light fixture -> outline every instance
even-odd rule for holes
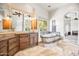
[[[78,20],[77,13],[75,11],[75,16],[74,20]]]
[[[29,17],[31,17],[31,15],[26,15]]]
[[[51,7],[51,5],[48,5],[48,7]]]
[[[78,20],[78,13],[76,12],[69,12],[64,15],[66,19],[67,18],[70,18],[74,20]]]
[[[14,15],[18,15],[20,18],[21,13],[19,12],[14,11],[16,12],[12,14]]]
[[[78,18],[74,18],[74,20],[78,20]]]

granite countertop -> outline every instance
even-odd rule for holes
[[[17,31],[19,32],[15,31],[13,32],[0,32],[0,34],[19,34],[30,33],[38,33],[36,32],[21,32]]]
[[[33,33],[31,32],[0,32],[0,41],[5,40],[9,38],[15,37],[15,34],[24,34]]]
[[[19,34],[28,33],[30,32],[0,32],[0,34]]]
[[[26,34],[26,32],[0,32],[0,41],[10,39],[8,38],[16,37],[15,34]]]
[[[11,38],[16,37],[15,34],[6,34],[8,35],[4,34],[0,34],[0,41],[7,40]]]
[[[33,33],[33,32],[0,32],[0,41],[5,40],[10,38],[15,37],[15,34],[24,34]],[[34,32],[34,34],[35,33],[37,32]]]

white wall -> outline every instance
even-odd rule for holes
[[[48,12],[40,6],[39,5],[34,3],[35,4],[27,4],[33,7],[34,9],[35,7],[36,12],[35,10],[36,14],[37,19],[44,18],[44,19],[48,19]]]
[[[20,7],[17,8],[22,9],[31,13],[31,12],[33,9],[34,8],[36,13],[36,17],[39,18],[43,18],[48,19],[48,14],[47,9],[46,11],[43,7],[42,9],[42,5],[41,7],[38,3],[26,3],[16,4],[17,3],[14,4],[16,8],[16,5]]]
[[[78,11],[79,9],[77,5],[73,4],[69,4],[65,6],[60,8],[55,11],[52,12],[55,12],[51,15],[53,15],[51,19],[50,18],[50,29],[48,30],[52,31],[52,27],[51,26],[52,26],[51,22],[54,18],[56,21],[56,30],[58,33],[59,31],[61,35],[64,36],[64,15],[68,12]]]
[[[78,20],[72,20],[71,23],[71,31],[78,31]]]

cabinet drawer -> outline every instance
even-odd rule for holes
[[[30,35],[28,34],[20,34],[20,37],[28,37]]]
[[[20,42],[28,42],[29,40],[29,38],[27,37],[22,37],[24,38],[20,38]]]
[[[24,49],[27,48],[27,43],[24,43],[20,44],[20,49]]]
[[[27,43],[26,46],[28,49],[30,47],[30,43]]]
[[[31,47],[37,45],[38,43],[38,36],[36,36],[32,34],[31,36],[30,34],[30,45]]]
[[[15,48],[10,51],[9,51],[8,55],[11,56],[12,56],[19,50],[18,47],[15,47]]]
[[[35,39],[31,37],[30,40],[30,44],[33,44],[34,40]]]
[[[0,44],[0,48],[5,47],[3,46],[7,46],[7,41],[1,41]]]
[[[16,47],[20,47],[19,46],[18,42],[16,42],[12,44],[9,44],[9,50],[10,50]]]
[[[31,32],[30,37],[37,37],[39,35],[36,33],[32,33]]]
[[[4,47],[0,49],[0,55],[7,55],[7,47]]]
[[[9,41],[9,45],[10,44],[14,43],[18,41],[19,40],[15,38],[17,37],[13,38],[12,37]]]

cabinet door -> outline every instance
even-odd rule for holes
[[[37,33],[31,33],[30,36],[30,46],[34,46],[38,44],[38,37]]]
[[[16,47],[19,47],[19,41],[20,40],[16,39],[16,37],[12,38],[9,40],[9,50],[11,50]]]
[[[20,34],[20,49],[24,49],[29,47],[29,43],[30,39],[29,41],[29,36],[24,36],[27,34],[21,36]]]
[[[9,38],[8,45],[9,45],[8,48],[8,55],[14,55],[18,50],[19,52],[19,40],[15,37],[10,39]]]
[[[29,37],[30,36],[26,37],[26,47],[29,48],[30,46],[30,41]]]
[[[0,48],[0,56],[7,56],[7,46]]]
[[[15,47],[15,48],[8,52],[9,57],[10,56],[12,56],[18,51],[18,47]]]
[[[20,50],[27,48],[27,45],[25,41],[24,43],[20,43]]]
[[[30,47],[34,46],[34,37],[30,37]]]
[[[7,54],[7,41],[5,40],[6,41],[1,41],[0,44],[0,57],[2,55],[6,56]]]
[[[3,46],[7,46],[7,41],[6,40],[4,41],[0,41],[0,48],[5,47]],[[4,43],[5,43],[5,44],[4,45]]]
[[[38,45],[38,36],[36,36],[38,35],[34,36],[34,45]]]

